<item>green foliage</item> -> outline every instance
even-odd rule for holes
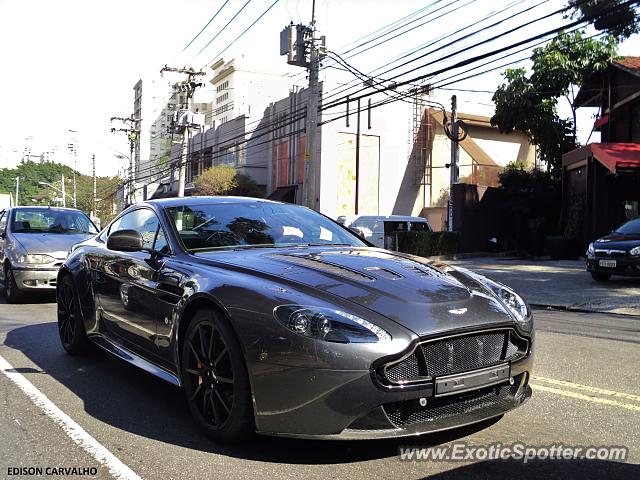
[[[223,195],[233,195],[255,197],[264,197],[263,189],[259,187],[253,179],[246,175],[238,173],[234,167],[226,165],[218,165],[208,169],[198,176],[194,182],[197,194],[210,196]]]
[[[539,158],[546,163],[549,171],[555,179],[561,178],[561,155],[577,147],[574,96],[575,88],[584,82],[592,73],[606,69],[610,61],[616,57],[617,42],[614,37],[608,36],[602,39],[585,39],[579,31],[570,33],[561,32],[546,46],[535,49],[531,58],[533,62],[533,73],[528,77],[525,68],[507,69],[503,74],[506,82],[497,89],[493,97],[496,106],[494,115],[491,119],[492,125],[497,125],[502,133],[518,131],[528,134],[531,143],[537,146]],[[557,106],[559,97],[566,97],[574,114],[572,120],[558,117]]]
[[[604,31],[614,36],[621,41],[640,31],[639,26],[640,19],[634,5],[626,0],[569,0],[569,5],[575,9],[570,17],[593,21],[593,25],[597,30]]]
[[[559,218],[559,205],[561,205],[561,182],[549,173],[537,169],[528,170],[522,165],[511,163],[499,175],[500,188],[505,192],[505,199],[503,205],[503,213],[511,226],[511,232],[512,238],[508,239],[515,247],[525,249],[535,254],[541,253],[544,236],[555,231]]]
[[[592,73],[605,70],[612,59],[616,58],[617,48],[617,42],[613,36],[607,36],[601,39],[585,38],[579,30],[571,33],[560,32],[553,40],[543,47],[535,48],[532,56],[533,66],[532,83],[538,91],[542,92],[542,98],[547,99],[568,95],[572,85],[578,86],[585,82]]]
[[[456,232],[438,232],[416,231],[406,231],[404,232],[397,232],[398,250],[402,252],[424,257],[436,255],[446,255],[456,253],[459,242],[459,234]]]
[[[22,163],[13,169],[0,169],[0,193],[10,193],[15,196],[16,177],[20,177],[20,184],[19,201],[20,205],[56,205],[54,198],[61,197],[61,194],[49,186],[39,184],[39,182],[46,182],[61,190],[62,174],[65,178],[66,205],[70,208],[73,204],[73,176],[74,172],[71,167],[57,163],[47,162],[42,164],[29,161]],[[93,177],[76,173],[76,192],[77,208],[88,214],[93,208]],[[113,192],[118,181],[117,177],[96,177],[97,192],[107,197]],[[111,218],[112,204],[114,198],[110,197],[98,202],[97,210],[103,224]]]

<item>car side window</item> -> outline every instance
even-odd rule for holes
[[[4,234],[6,230],[7,218],[7,213],[6,211],[2,211],[0,214],[0,234]]]
[[[146,208],[141,208],[128,213],[121,217],[112,224],[109,230],[109,235],[117,231],[130,229],[138,232],[142,235],[144,248],[149,250],[154,249],[158,251],[166,251],[168,247],[164,233],[157,217],[154,212]],[[159,234],[159,228],[162,233],[161,237]]]

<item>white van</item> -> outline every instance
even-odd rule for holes
[[[349,225],[346,221],[344,225],[355,231],[358,231],[364,238],[380,248],[392,249],[395,244],[395,233],[405,231],[432,231],[431,227],[427,219],[420,217],[395,215],[383,216],[372,216],[364,215],[356,217]]]

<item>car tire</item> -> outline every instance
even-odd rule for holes
[[[58,319],[58,330],[61,342],[63,347],[68,354],[73,355],[85,352],[89,344],[81,312],[80,305],[75,286],[70,275],[65,275],[60,281],[56,291]]]
[[[592,279],[598,282],[605,282],[609,280],[611,276],[612,275],[604,273],[596,272],[591,272]]]
[[[23,293],[17,285],[13,271],[10,265],[5,266],[4,281],[4,290],[5,296],[8,302],[13,304],[22,302],[23,297]]]
[[[213,309],[202,309],[195,314],[188,327],[181,346],[181,378],[190,411],[199,428],[213,440],[228,443],[237,442],[250,436],[255,430],[250,386],[244,356],[239,343],[227,319]]]

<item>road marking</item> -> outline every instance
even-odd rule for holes
[[[20,373],[16,372],[10,363],[0,356],[0,368],[4,374],[22,390],[31,400],[37,406],[50,418],[78,445],[109,470],[112,476],[119,480],[142,480],[139,476],[110,452],[71,418],[61,410]]]
[[[640,396],[635,395],[622,392],[618,392],[614,391],[570,382],[566,381],[537,376],[533,375],[532,378],[533,381],[539,381],[553,385],[587,391],[592,393],[610,396],[632,401],[640,402]]]
[[[589,401],[595,403],[617,407],[634,411],[640,412],[640,405],[627,404],[606,398],[602,398],[594,397],[579,393],[536,384],[529,384],[536,390],[555,394],[581,400]]]

